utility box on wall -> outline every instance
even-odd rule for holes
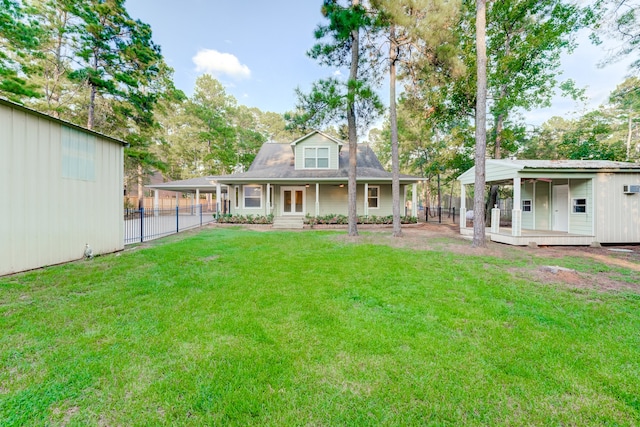
[[[640,185],[624,185],[623,188],[623,192],[626,194],[635,194],[640,193]]]

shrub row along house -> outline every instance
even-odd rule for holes
[[[51,117],[0,98],[0,179],[5,185],[0,206],[0,275],[4,275],[82,258],[87,243],[96,255],[124,249],[123,196],[123,170],[124,142]]]
[[[274,215],[274,227],[302,228],[304,216],[346,215],[348,211],[348,195],[347,190],[349,155],[348,150],[344,143],[319,131],[314,131],[289,144],[273,143],[264,144],[247,172],[228,175],[197,178],[147,186],[155,190],[169,190],[196,194],[197,201],[201,192],[215,192],[219,212],[235,215]],[[364,216],[392,216],[392,174],[385,170],[370,147],[365,144],[359,144],[357,154],[357,200],[358,214]],[[407,215],[417,216],[417,183],[421,178],[401,174],[400,179],[401,190],[406,205],[408,189],[412,188],[412,203]]]

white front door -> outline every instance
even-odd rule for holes
[[[568,185],[554,185],[552,192],[552,204],[553,218],[553,230],[567,232],[568,228],[569,201],[568,200]]]
[[[301,186],[302,187],[281,187],[282,212],[283,215],[304,215],[306,202],[305,187]]]

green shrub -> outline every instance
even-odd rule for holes
[[[252,215],[250,214],[245,216],[241,215],[233,215],[229,214],[218,217],[218,223],[239,224],[273,224],[273,214],[265,215]]]
[[[348,216],[337,214],[332,214],[321,216],[312,216],[307,214],[304,221],[308,225],[313,226],[319,224],[348,224]],[[383,216],[369,215],[371,216],[358,216],[358,224],[378,224],[387,225],[393,223],[393,215]],[[408,224],[417,223],[417,217],[407,216],[401,216],[401,224]]]

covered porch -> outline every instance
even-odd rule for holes
[[[588,246],[594,244],[595,240],[594,236],[588,236],[559,231],[547,230],[537,230],[521,229],[518,236],[514,235],[512,227],[499,227],[498,229],[486,228],[486,235],[490,240],[495,242],[518,246],[582,246]],[[466,227],[461,229],[461,235],[471,238],[473,235],[473,229]]]
[[[490,226],[486,231],[486,237],[492,241],[519,246],[534,245],[591,245],[597,242],[594,221],[594,174],[590,171],[567,168],[550,161],[487,160],[485,178],[487,186],[511,187],[513,206],[511,213],[511,224],[507,226],[500,223],[500,210],[496,205],[487,211]],[[461,212],[460,233],[465,236],[473,236],[473,229],[468,227],[466,219],[466,187],[475,183],[475,167],[458,177],[461,183]]]

